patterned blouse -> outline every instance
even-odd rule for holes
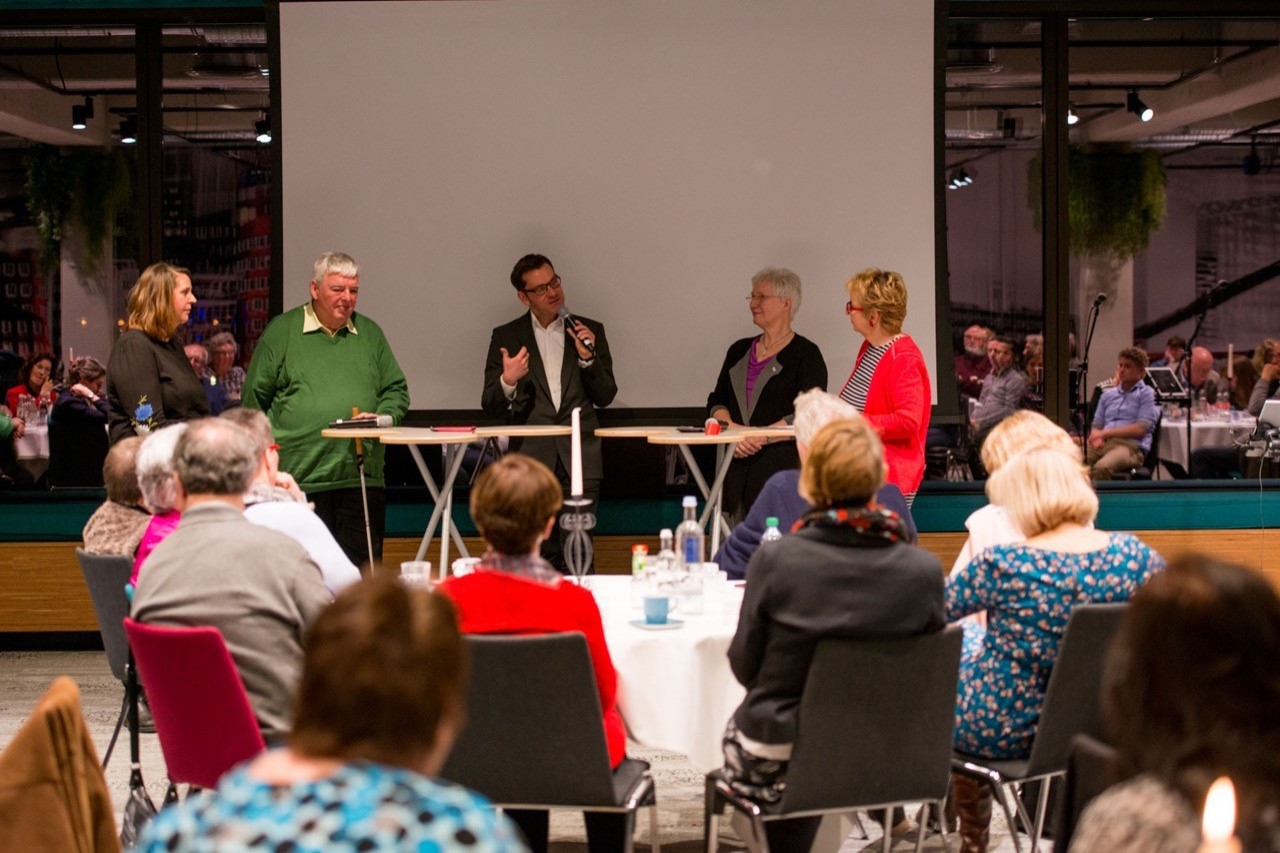
[[[948,622],[986,609],[986,628],[966,620],[956,714],[955,746],[960,751],[987,758],[1008,759],[1028,756],[1055,656],[1075,604],[1126,602],[1149,575],[1165,567],[1162,558],[1130,534],[1112,533],[1106,548],[1086,553],[1055,552],[1020,544],[994,546],[975,558],[964,572],[947,578],[946,591]]]
[[[216,792],[206,792],[163,810],[147,828],[136,850],[157,853],[174,850],[195,851],[233,850],[341,853],[372,850],[526,851],[515,828],[482,797],[454,783],[430,779],[405,769],[364,762],[346,763],[331,777],[279,787],[253,779],[241,765],[223,777]]]

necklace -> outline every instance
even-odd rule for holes
[[[793,330],[772,345],[767,345],[762,334],[757,347],[758,358],[765,358],[771,351],[775,353],[779,350],[795,335]]]

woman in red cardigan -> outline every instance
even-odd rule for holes
[[[901,274],[869,267],[846,282],[849,299],[845,307],[853,329],[865,339],[840,397],[860,411],[879,435],[884,447],[888,482],[898,486],[911,506],[923,476],[925,465],[925,443],[931,404],[930,381],[923,356],[914,341],[901,330],[906,315],[907,291]]]
[[[446,579],[438,588],[455,602],[464,634],[538,634],[576,631],[585,635],[603,712],[604,732],[611,765],[616,768],[625,756],[625,729],[616,704],[617,679],[604,636],[600,613],[591,592],[569,582],[538,554],[542,542],[552,531],[561,503],[561,486],[555,476],[544,464],[515,452],[490,465],[478,478],[470,493],[471,517],[490,548],[472,574]],[[629,825],[628,814],[588,812],[584,815],[591,853],[625,849]],[[507,810],[506,814],[520,827],[534,853],[547,851],[548,813],[544,810]]]

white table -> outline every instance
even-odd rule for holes
[[[652,444],[678,447],[696,484],[705,500],[703,512],[698,524],[706,531],[710,522],[710,547],[707,554],[715,554],[719,548],[721,533],[728,537],[731,529],[722,514],[722,491],[725,478],[733,459],[732,446],[747,438],[794,438],[794,430],[790,427],[746,427],[725,429],[716,435],[683,431],[673,427],[657,426],[631,426],[595,429],[595,436],[603,438],[643,438]],[[712,484],[708,486],[692,454],[692,446],[715,445],[717,454],[716,473]]]
[[[49,441],[47,425],[27,422],[23,436],[15,440],[15,449],[18,462],[35,480],[39,479],[49,467]]]
[[[1236,421],[1210,419],[1192,420],[1192,450],[1210,447],[1228,447],[1252,433],[1257,419],[1246,415]],[[1185,418],[1166,418],[1161,420],[1158,453],[1159,458],[1182,466],[1184,470],[1190,471],[1186,423]]]
[[[721,738],[728,719],[746,694],[731,673],[726,654],[737,624],[742,595],[741,586],[725,585],[718,601],[708,596],[702,615],[674,614],[685,624],[671,630],[648,630],[631,626],[632,620],[644,620],[640,608],[630,605],[630,576],[589,576],[587,583],[600,607],[607,643],[619,679],[618,705],[632,738],[643,745],[686,754],[694,767],[706,772],[723,765]]]

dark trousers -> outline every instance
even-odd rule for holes
[[[360,487],[356,487],[309,493],[307,498],[314,503],[316,513],[330,530],[348,558],[366,574],[368,570],[369,552],[366,536],[365,517]],[[374,562],[381,562],[385,529],[385,490],[381,487],[371,487],[367,489],[369,513],[369,528],[372,535]]]
[[[626,842],[632,831],[632,815],[628,813],[596,812],[584,812],[584,819],[588,841],[588,850],[592,853],[615,853],[626,849]],[[546,853],[548,848],[549,814],[546,810],[531,810],[509,809],[503,811],[524,835],[530,849],[534,853]]]
[[[560,572],[567,573],[568,569],[564,556],[565,542],[569,533],[562,524],[562,519],[573,509],[566,505],[561,510],[557,517],[555,528],[541,546],[541,556],[549,562]],[[584,478],[584,498],[592,502],[583,509],[594,514],[598,513],[601,482],[600,478],[592,479]],[[558,461],[554,472],[560,482],[565,502],[570,499],[571,480],[568,473]],[[588,572],[593,571],[593,564],[588,566]]]

